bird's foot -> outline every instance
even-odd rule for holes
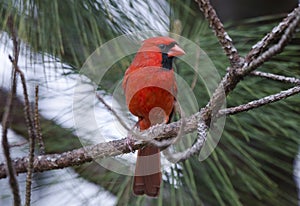
[[[130,152],[134,153],[134,151],[132,147],[133,147],[134,143],[134,139],[131,133],[130,132],[126,138],[125,143],[127,147],[130,151]]]

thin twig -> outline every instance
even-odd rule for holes
[[[286,90],[285,90],[275,94],[267,96],[263,98],[249,102],[246,104],[241,105],[234,107],[224,109],[220,110],[218,115],[220,116],[227,115],[231,115],[242,112],[246,111],[263,106],[264,105],[278,101],[286,98],[296,94],[300,93],[300,86],[296,86]]]
[[[288,77],[280,75],[269,73],[258,71],[254,71],[250,73],[250,75],[257,76],[273,80],[282,82],[286,83],[297,84],[299,85],[300,83],[300,79],[299,79],[292,77]]]
[[[23,91],[25,100],[25,115],[28,129],[29,139],[29,159],[27,171],[26,184],[25,204],[26,206],[30,206],[31,198],[31,187],[32,183],[33,165],[34,158],[35,140],[35,132],[33,123],[31,119],[31,114],[29,102],[26,85],[25,78],[22,72],[20,71],[19,71],[21,78],[23,87]],[[37,90],[36,93],[37,95]]]
[[[18,42],[17,40],[12,17],[9,17],[7,23],[11,33],[14,45],[14,54],[16,58],[13,60],[10,55],[9,58],[11,61],[13,66],[12,73],[11,93],[10,93],[5,107],[5,111],[3,115],[2,122],[2,145],[5,158],[6,162],[5,169],[8,173],[10,186],[13,194],[14,202],[14,206],[18,206],[21,205],[21,198],[20,198],[18,182],[17,182],[15,174],[15,169],[11,160],[8,140],[7,135],[9,120],[9,118],[13,109],[13,101],[15,97],[16,93],[17,82],[16,77],[16,72],[15,65],[17,65],[19,51],[18,48]]]
[[[2,120],[2,145],[5,158],[6,164],[4,168],[5,172],[7,169],[7,173],[9,177],[9,181],[10,185],[13,195],[14,201],[14,205],[17,206],[21,205],[21,201],[19,192],[19,188],[18,183],[15,176],[15,171],[10,155],[9,145],[7,135],[9,121],[9,117],[12,111],[13,107],[13,100],[15,96],[16,92],[16,73],[14,69],[13,68],[12,84],[12,88],[8,98]]]
[[[39,95],[39,87],[40,86],[36,85],[35,90],[35,101],[34,124],[37,138],[39,146],[39,150],[40,154],[44,154],[45,152],[45,148],[42,136],[40,124],[39,115],[39,107],[38,103]]]
[[[31,205],[30,204],[31,198],[31,188],[32,182],[33,164],[34,155],[35,137],[35,132],[33,123],[31,115],[32,115],[30,107],[30,104],[27,89],[25,76],[23,72],[17,67],[17,72],[18,72],[20,76],[23,89],[24,101],[25,105],[24,110],[25,117],[28,130],[29,142],[29,152],[28,157],[29,155],[29,161],[27,170],[26,185],[25,204],[27,206]]]
[[[14,69],[20,76],[23,89],[24,100],[25,104],[24,111],[29,138],[29,162],[27,171],[26,186],[25,205],[28,206],[30,205],[31,193],[31,186],[32,180],[33,166],[34,150],[35,136],[35,132],[33,123],[31,115],[30,104],[27,89],[25,76],[23,72],[20,69],[18,65],[19,46],[20,46],[18,41],[17,40],[17,35],[13,28],[12,27],[12,32],[14,51],[14,60],[10,55],[9,57],[13,64],[14,68]]]
[[[27,90],[26,81],[24,73],[19,69],[18,64],[14,64],[14,68],[16,71],[20,76],[23,89],[24,100],[25,104],[24,111],[26,121],[27,129],[28,127],[29,143],[29,162],[27,171],[26,186],[25,205],[29,206],[30,205],[31,193],[31,188],[33,168],[34,149],[35,137],[35,132],[31,114],[30,104]],[[12,59],[12,57],[9,58]]]
[[[122,119],[116,112],[117,111],[113,110],[114,109],[110,107],[101,96],[97,93],[96,92],[96,96],[101,103],[116,117],[119,122],[127,131],[131,131],[131,130],[127,125]]]
[[[25,142],[11,144],[9,146],[10,148],[15,147],[19,147],[24,145],[28,143],[27,141],[23,141]]]

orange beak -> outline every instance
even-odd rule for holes
[[[172,57],[173,55],[173,57],[180,56],[185,54],[184,50],[179,47],[179,46],[175,44],[175,46],[170,49],[168,53],[168,57]]]

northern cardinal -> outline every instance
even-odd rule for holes
[[[173,109],[176,95],[177,92],[174,71],[172,67],[172,64],[174,57],[186,54],[178,45],[174,39],[167,37],[154,37],[145,40],[136,55],[131,64],[126,71],[122,85],[123,87],[126,99],[126,103],[131,113],[138,117],[138,125],[141,130],[146,130],[151,126],[156,124],[168,122]],[[154,146],[148,145],[143,148],[138,150],[138,154],[133,185],[133,190],[134,194],[139,195],[145,194],[152,197],[158,196],[162,177],[160,167],[160,149]]]

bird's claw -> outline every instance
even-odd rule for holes
[[[131,153],[134,153],[134,151],[132,147],[134,143],[134,138],[133,140],[132,134],[129,134],[126,139],[125,142],[126,146],[127,146]]]

